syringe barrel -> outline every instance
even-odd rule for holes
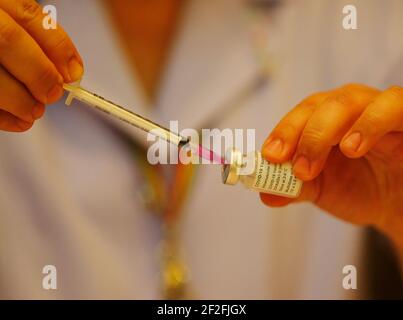
[[[187,141],[187,139],[143,117],[116,104],[110,101],[109,101],[98,95],[80,87],[65,84],[63,88],[71,93],[66,100],[66,104],[70,103],[73,98],[81,101],[86,104],[96,108],[119,119],[128,123],[142,130],[153,134],[169,142],[179,146],[181,144]]]

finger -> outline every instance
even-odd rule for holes
[[[81,78],[83,71],[83,62],[78,52],[70,38],[61,26],[57,25],[57,29],[44,29],[43,22],[46,16],[43,12],[41,7],[35,0],[16,0],[12,1],[6,0],[0,0],[0,8],[6,12],[31,35],[54,64],[64,78],[65,82],[77,81]]]
[[[344,96],[337,94],[329,97],[315,109],[302,132],[294,159],[293,171],[296,176],[304,180],[312,180],[320,173],[325,163],[333,144],[337,143],[337,137],[341,137],[342,133],[346,132],[353,122],[359,115],[358,108],[354,107],[350,109],[349,105],[351,102],[345,100]]]
[[[20,81],[25,84],[35,98],[43,103],[51,103],[60,98],[63,93],[62,85],[64,80],[51,61],[46,56],[39,46],[26,31],[22,28],[6,13],[0,9],[0,63],[15,77]]]
[[[266,205],[270,207],[283,207],[287,205],[288,205],[294,201],[293,199],[279,196],[274,195],[265,193],[260,193],[260,198],[262,202]]]
[[[27,130],[32,127],[33,123],[27,122],[22,120],[7,112],[3,110],[0,110],[0,130],[14,132],[22,132]]]
[[[272,162],[279,163],[284,162],[290,159],[295,151],[300,136],[304,128],[316,105],[325,99],[327,93],[318,93],[306,99],[299,104],[285,116],[273,130],[264,144],[262,148],[262,155],[268,160]]]
[[[401,132],[395,131],[397,132],[390,132],[383,136],[374,146],[371,150],[376,153],[388,156],[397,164],[399,163],[403,163],[403,129]]]
[[[368,101],[362,98],[361,88],[357,87],[346,86],[337,90],[319,105],[318,105],[310,118],[307,122],[300,139],[294,159],[294,174],[299,178],[306,181],[314,179],[319,175],[323,168],[330,151],[334,145],[338,144],[342,137],[348,130],[364,109]],[[368,99],[373,96],[368,94]]]
[[[0,95],[0,108],[17,117],[31,124],[35,120],[40,118],[43,114],[45,109],[44,105],[36,100],[30,93],[25,86],[13,77],[10,73],[0,66],[0,86],[1,90]]]
[[[354,158],[360,157],[364,155],[387,133],[391,131],[403,131],[403,89],[397,86],[393,86],[379,95],[377,97],[365,110],[358,119],[344,136],[340,145],[340,149],[346,156]]]

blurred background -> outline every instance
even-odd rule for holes
[[[255,192],[248,191],[241,186],[230,187],[221,184],[220,167],[216,165],[150,165],[147,161],[147,143],[144,135],[124,124],[117,123],[77,102],[67,108],[62,101],[47,108],[46,116],[25,134],[0,133],[0,297],[8,299],[106,299],[332,299],[403,298],[402,284],[394,252],[388,240],[374,230],[351,225],[332,217],[310,204],[299,204],[279,209],[264,206]],[[171,120],[178,120],[180,128],[256,129],[256,150],[260,147],[276,123],[301,100],[310,94],[354,82],[381,88],[401,84],[403,75],[403,2],[397,0],[87,0],[39,1],[57,7],[58,21],[71,36],[84,60],[85,70],[82,86],[165,125]],[[50,264],[57,268],[58,290],[42,289],[42,267]],[[345,30],[342,25],[343,9],[347,4],[356,6],[358,30]],[[345,290],[342,285],[344,265],[354,265],[357,269],[357,290]]]

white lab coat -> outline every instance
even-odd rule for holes
[[[158,220],[147,213],[138,196],[138,170],[129,151],[87,107],[77,104],[69,109],[60,103],[48,108],[46,116],[25,134],[0,133],[0,290],[2,298],[109,298],[152,299],[160,297],[158,245],[161,241]],[[208,165],[201,168],[186,206],[181,229],[183,253],[191,274],[191,290],[194,298],[226,299],[317,298],[355,298],[363,296],[365,284],[360,282],[366,273],[361,260],[361,229],[331,217],[308,203],[278,209],[268,208],[260,203],[257,192],[221,185],[219,167]],[[151,113],[147,108],[135,75],[129,73],[128,63],[106,14],[96,0],[78,1],[55,0],[59,20],[74,40],[85,61],[86,73],[82,86],[166,124],[170,120],[178,120],[181,128],[197,127],[256,75],[257,69],[245,25],[243,1],[223,0],[196,0],[190,1],[166,71],[157,105]],[[278,70],[265,89],[248,98],[242,108],[225,116],[219,128],[256,128],[257,149],[278,120],[301,99],[313,92],[330,88],[348,82],[360,82],[379,87],[399,83],[402,73],[403,41],[398,38],[403,26],[401,1],[330,1],[309,0],[305,1],[285,1],[274,13],[269,32],[269,48]],[[359,30],[345,31],[341,26],[342,8],[345,3],[357,5]],[[342,288],[342,267],[349,263],[358,268],[358,291],[347,291]],[[58,290],[42,289],[42,267],[55,264],[58,272]]]

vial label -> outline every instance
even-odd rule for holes
[[[251,188],[261,192],[290,197],[296,197],[299,195],[303,182],[294,176],[292,170],[292,164],[288,162],[280,164],[271,163],[265,160],[260,153],[257,153],[256,162],[257,160],[255,178]]]

